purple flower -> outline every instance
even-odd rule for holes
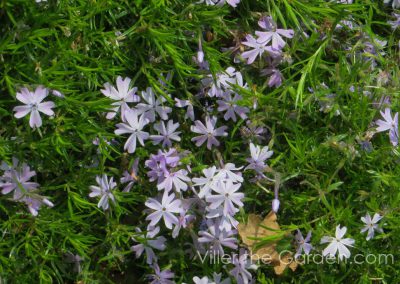
[[[172,233],[172,237],[175,238],[178,236],[181,228],[186,228],[190,222],[192,222],[195,218],[195,216],[193,215],[188,214],[184,211],[183,210],[180,212],[180,216],[178,216],[178,222],[175,226]]]
[[[393,30],[397,29],[400,25],[400,14],[394,13],[393,12],[393,17],[397,18],[393,21],[388,21],[388,22],[392,27]]]
[[[202,171],[205,177],[197,178],[193,178],[194,186],[200,186],[200,192],[199,192],[197,197],[202,198],[209,195],[211,191],[212,186],[216,183],[215,177],[217,172],[216,166],[212,166],[212,167],[204,169]]]
[[[209,195],[206,197],[206,201],[212,203],[208,206],[212,209],[216,209],[223,204],[223,211],[224,215],[233,215],[239,210],[235,206],[235,204],[240,207],[244,206],[241,200],[244,198],[244,194],[240,192],[237,192],[241,186],[241,183],[236,184],[232,183],[229,179],[225,181],[219,181],[216,185],[212,187],[213,191],[219,194],[214,195]]]
[[[129,133],[131,134],[127,140],[124,147],[125,150],[128,150],[128,153],[134,153],[136,149],[136,140],[138,140],[141,145],[144,146],[144,140],[149,139],[149,133],[142,131],[143,127],[148,124],[148,119],[145,118],[144,115],[139,116],[138,112],[135,110],[129,109],[125,111],[124,120],[128,123],[120,123],[116,125],[118,129],[115,130],[115,134],[119,135]]]
[[[19,201],[23,202],[27,205],[30,212],[33,216],[37,216],[40,208],[43,204],[48,206],[49,207],[53,207],[54,205],[53,203],[46,198],[36,194],[30,194],[28,195],[24,195]]]
[[[36,175],[36,171],[31,171],[29,166],[24,163],[19,166],[19,162],[17,158],[13,158],[13,164],[10,168],[4,161],[1,167],[5,171],[3,175],[0,179],[0,188],[2,188],[2,194],[7,194],[14,191],[13,198],[15,201],[19,201],[19,200],[23,195],[35,190],[38,188],[39,184],[34,182],[30,182],[29,180]]]
[[[297,232],[295,236],[296,243],[297,245],[297,249],[296,253],[294,257],[296,258],[302,254],[303,251],[306,255],[308,255],[313,247],[309,242],[310,242],[311,236],[311,231],[309,231],[305,239],[304,239],[302,234],[300,230],[297,230]]]
[[[278,198],[274,198],[272,201],[272,211],[276,213],[278,212],[280,206],[280,202]]]
[[[273,151],[269,151],[269,150],[268,146],[262,147],[262,148],[259,146],[252,143],[250,143],[250,149],[251,157],[246,159],[246,161],[250,164],[244,170],[251,169],[255,170],[258,174],[263,175],[264,170],[267,166],[265,163],[266,160],[270,158],[273,154]]]
[[[156,179],[159,184],[165,179],[165,173],[169,172],[168,166],[172,168],[177,166],[180,160],[180,158],[176,150],[172,148],[167,152],[163,152],[159,150],[157,155],[151,154],[150,159],[145,162],[145,166],[151,169],[147,174],[150,181],[155,181]]]
[[[252,279],[252,276],[248,269],[252,269],[256,270],[257,266],[251,262],[249,255],[244,249],[241,249],[239,255],[235,254],[232,259],[232,263],[235,267],[231,270],[230,269],[229,274],[233,276],[236,280],[238,284],[247,284],[251,283]]]
[[[206,78],[202,80],[202,84],[210,88],[207,94],[211,97],[219,97],[223,95],[224,91],[232,90],[232,85],[237,85],[243,88],[247,88],[247,85],[243,83],[243,78],[242,74],[238,71],[236,71],[234,67],[229,67],[223,72],[222,72],[216,74],[215,82],[211,74]]]
[[[227,136],[227,133],[225,131],[227,128],[227,126],[223,126],[215,129],[215,127],[217,119],[218,118],[214,117],[211,118],[207,116],[205,121],[206,125],[204,125],[201,121],[197,120],[194,122],[196,126],[191,126],[191,131],[201,135],[193,138],[191,139],[194,143],[195,141],[196,146],[201,146],[207,139],[207,147],[210,151],[212,147],[212,145],[219,146],[220,142],[214,137],[221,136]]]
[[[241,132],[246,138],[255,139],[259,142],[266,139],[265,137],[266,131],[267,133],[266,129],[260,126],[258,126],[254,124],[249,120],[247,121],[246,122],[246,126],[243,126],[241,130]]]
[[[277,68],[271,67],[272,68],[267,68],[261,71],[262,75],[266,75],[266,76],[270,75],[270,78],[268,82],[268,86],[271,87],[277,87],[281,86],[283,78],[283,76],[281,72]]]
[[[147,91],[142,91],[142,95],[143,99],[147,102],[147,104],[143,103],[139,103],[137,106],[137,110],[138,108],[140,114],[143,114],[145,118],[147,118],[150,122],[154,122],[156,118],[157,113],[162,120],[167,120],[168,118],[168,114],[173,110],[169,107],[167,107],[162,105],[166,100],[164,97],[156,98],[153,90],[150,86],[145,90]]]
[[[138,166],[139,160],[137,157],[134,162],[130,170],[130,174],[127,170],[123,173],[123,177],[120,180],[121,184],[127,183],[127,184],[124,189],[123,192],[130,192],[131,189],[134,183],[136,183],[138,180]]]
[[[181,138],[179,137],[180,131],[175,132],[175,130],[179,127],[179,123],[174,124],[172,120],[169,120],[166,127],[164,122],[160,121],[159,123],[154,125],[154,129],[158,131],[160,135],[151,135],[150,138],[153,142],[154,145],[158,144],[162,142],[162,147],[169,147],[173,146],[171,140],[180,141],[181,141]]]
[[[277,27],[275,23],[271,17],[262,17],[259,22],[259,26],[264,29],[268,31],[264,32],[258,31],[255,32],[258,37],[257,42],[265,45],[269,43],[270,42],[272,42],[272,48],[275,50],[281,50],[286,44],[282,37],[291,38],[294,36],[294,31],[290,29],[287,30],[283,29],[279,29],[275,28]]]
[[[180,213],[181,209],[181,201],[178,199],[175,200],[175,194],[173,193],[169,195],[168,191],[164,191],[163,197],[162,198],[161,203],[157,200],[153,198],[149,198],[146,202],[145,205],[150,208],[154,210],[154,212],[147,216],[145,220],[150,220],[150,226],[155,226],[163,217],[165,224],[168,229],[172,229],[172,224],[178,224],[178,218],[172,213]]]
[[[166,243],[166,238],[162,236],[154,237],[159,233],[160,229],[159,227],[156,227],[146,233],[146,236],[141,232],[140,228],[136,228],[136,232],[140,234],[139,235],[140,239],[145,239],[142,243],[137,240],[139,238],[132,237],[132,240],[140,243],[133,246],[132,245],[131,250],[135,252],[136,258],[140,257],[145,250],[146,254],[147,262],[150,265],[155,262],[157,262],[157,258],[153,250],[156,249],[162,251],[166,248],[165,241]]]
[[[277,51],[272,49],[270,46],[266,46],[267,43],[261,43],[257,40],[251,35],[247,35],[246,37],[246,41],[242,42],[242,44],[253,49],[246,51],[241,54],[242,58],[247,59],[247,64],[252,64],[259,55],[260,59],[264,53],[265,52],[276,55]]]
[[[163,189],[167,192],[168,192],[174,187],[177,192],[186,191],[188,186],[185,182],[188,182],[192,180],[187,176],[188,172],[186,170],[182,169],[175,172],[169,172],[165,173],[163,181],[157,185],[158,190],[162,190]]]
[[[194,109],[192,103],[188,100],[181,100],[177,98],[175,98],[176,103],[175,106],[181,108],[187,107],[187,110],[184,118],[186,119],[188,118],[193,121],[194,121],[195,117],[194,119],[195,114],[194,113]]]
[[[391,113],[391,109],[387,108],[386,107],[385,112],[380,112],[384,120],[380,119],[376,121],[377,126],[377,132],[381,132],[389,130],[389,134],[390,140],[393,146],[397,146],[398,144],[399,136],[398,127],[398,112],[397,112],[392,119]]]
[[[169,280],[174,278],[174,272],[173,274],[170,270],[166,270],[160,271],[159,265],[155,263],[153,266],[155,274],[152,274],[147,276],[151,282],[149,283],[152,284],[175,284],[175,282],[171,280]]]
[[[118,76],[116,81],[117,85],[117,89],[108,82],[104,84],[104,89],[100,90],[105,96],[111,99],[117,101],[111,104],[116,107],[113,107],[111,112],[108,112],[106,118],[109,119],[113,119],[116,115],[120,108],[121,110],[121,117],[124,117],[125,111],[129,109],[129,107],[127,103],[138,102],[140,101],[140,96],[136,95],[137,89],[136,87],[130,88],[131,79],[127,77],[124,79],[120,76]]]
[[[108,178],[104,173],[100,178],[100,176],[96,176],[96,181],[98,185],[99,186],[90,186],[91,191],[92,191],[89,195],[89,197],[95,197],[99,196],[101,197],[98,203],[98,207],[103,209],[104,211],[108,209],[109,207],[109,199],[111,199],[115,204],[115,199],[113,194],[112,191],[116,186],[117,184],[113,181],[113,177],[111,177],[109,181]]]
[[[210,247],[210,251],[216,253],[220,253],[220,255],[224,255],[224,251],[223,247],[228,247],[232,249],[237,249],[237,243],[236,245],[237,239],[233,236],[237,232],[233,230],[228,232],[224,230],[219,230],[219,224],[208,219],[207,223],[208,227],[208,231],[200,231],[199,234],[200,236],[198,240],[201,243],[209,243]]]
[[[29,123],[31,128],[38,127],[42,126],[42,121],[39,111],[49,116],[53,116],[54,114],[53,110],[51,109],[55,107],[54,102],[50,101],[46,102],[42,102],[44,98],[48,95],[49,90],[42,86],[38,86],[34,92],[30,92],[27,88],[23,88],[16,94],[16,98],[20,101],[26,105],[13,107],[15,112],[14,116],[19,119],[25,116],[30,113],[30,118]]]
[[[373,238],[374,236],[375,231],[382,233],[383,232],[382,227],[381,229],[377,223],[384,217],[376,213],[375,213],[372,219],[369,213],[367,213],[366,215],[367,216],[361,217],[362,222],[366,223],[365,224],[365,226],[361,229],[361,233],[363,233],[366,231],[368,232],[367,235],[366,239],[367,241]]]
[[[239,106],[235,103],[243,99],[242,98],[241,96],[235,93],[233,98],[231,93],[226,92],[222,98],[223,98],[223,100],[219,100],[217,101],[218,105],[218,111],[226,111],[224,118],[226,120],[232,119],[235,123],[236,121],[236,114],[240,116],[243,119],[247,118],[246,114],[250,110],[246,107]]]

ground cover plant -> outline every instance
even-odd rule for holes
[[[398,114],[400,107],[399,51],[400,2],[396,0],[334,1],[312,0],[229,0],[41,1],[1,0],[0,5],[0,283],[194,283],[199,284],[226,283],[398,283],[400,237],[400,164]]]

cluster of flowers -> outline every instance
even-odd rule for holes
[[[252,64],[258,57],[262,58],[265,53],[267,55],[266,59],[268,64],[268,67],[262,70],[262,74],[270,77],[268,84],[271,87],[279,87],[282,83],[283,77],[277,66],[284,61],[284,57],[282,51],[286,44],[283,38],[293,38],[294,35],[294,31],[290,29],[279,29],[271,16],[263,16],[258,22],[259,27],[265,31],[255,31],[257,38],[256,38],[251,35],[246,35],[246,41],[242,42],[242,44],[250,48],[249,50],[242,53],[241,57],[247,60],[247,64]]]
[[[354,239],[348,238],[343,238],[347,231],[347,227],[338,225],[336,228],[335,237],[327,236],[323,236],[320,242],[322,244],[329,243],[327,247],[322,251],[323,256],[330,257],[336,257],[336,254],[341,261],[344,258],[349,258],[351,255],[351,251],[346,247],[353,247],[354,243],[355,243]],[[377,223],[384,217],[377,213],[376,212],[372,218],[368,212],[364,217],[361,217],[362,222],[366,225],[361,229],[361,233],[367,232],[366,240],[368,241],[374,237],[375,231],[382,233],[383,231],[381,227]],[[311,230],[308,233],[305,239],[299,229],[295,236],[297,246],[297,250],[295,254],[295,258],[297,258],[303,253],[308,255],[314,247],[310,244],[311,236]]]
[[[237,249],[236,227],[239,222],[233,217],[243,205],[244,194],[239,191],[244,180],[240,170],[244,169],[232,163],[224,163],[220,160],[220,167],[213,165],[202,170],[204,176],[190,178],[191,170],[190,165],[183,169],[181,161],[188,151],[178,152],[172,144],[180,141],[179,123],[169,119],[173,109],[165,105],[167,98],[156,98],[152,88],[148,88],[138,96],[136,88],[130,88],[131,79],[118,77],[116,88],[107,82],[104,86],[103,94],[116,102],[112,103],[112,110],[105,115],[109,119],[114,119],[119,112],[122,122],[117,124],[116,135],[130,134],[123,148],[130,153],[136,152],[137,140],[143,147],[149,138],[154,145],[159,145],[166,150],[159,149],[157,154],[152,154],[145,162],[145,167],[149,169],[147,173],[150,182],[157,182],[156,188],[162,193],[156,198],[149,198],[145,204],[149,209],[147,219],[149,223],[144,234],[138,227],[136,231],[137,235],[132,239],[139,244],[131,247],[138,258],[145,252],[147,263],[153,267],[157,277],[171,278],[173,274],[168,271],[160,271],[154,250],[165,250],[166,237],[157,235],[161,232],[160,223],[162,219],[166,228],[172,230],[171,237],[176,238],[182,229],[196,223],[198,227],[198,236],[193,236],[193,245],[196,251],[204,253],[208,251],[224,253],[224,248]],[[204,92],[203,96],[211,98],[216,97],[217,110],[225,113],[223,119],[237,121],[237,116],[243,119],[247,118],[248,108],[235,104],[242,99],[231,86],[238,85],[245,88],[241,73],[236,71],[233,67],[229,67],[225,73],[218,74],[215,82],[210,76],[203,80]],[[216,127],[217,117],[209,115],[211,107],[206,109],[205,123],[196,119],[193,104],[188,100],[175,99],[175,108],[186,108],[185,118],[194,122],[190,129],[196,136],[190,139],[199,147],[205,143],[208,150],[221,145],[217,138],[227,136],[227,126]],[[109,200],[115,203],[113,191],[116,187],[114,180],[104,175],[96,178],[98,186],[91,186],[90,197],[99,197],[98,207],[107,210],[110,206]],[[257,180],[265,177],[266,160],[274,153],[267,148],[250,143],[251,156],[247,160],[248,164],[245,170],[254,170]],[[124,191],[128,192],[137,180],[138,159],[129,171],[125,171],[120,181],[126,185]],[[247,271],[242,271],[241,261],[237,260],[234,268],[229,272],[238,279],[250,279]],[[144,129],[152,123],[157,134],[151,134]],[[263,129],[256,129],[259,134],[263,133]],[[128,104],[137,103],[134,107]]]
[[[38,216],[38,211],[43,204],[53,208],[53,203],[46,198],[38,194],[39,188],[38,190],[39,184],[38,183],[30,181],[36,175],[36,171],[31,171],[30,167],[24,163],[20,164],[17,158],[13,158],[13,162],[11,166],[3,161],[0,167],[0,169],[5,172],[0,177],[0,186],[2,194],[6,195],[7,194],[13,193],[12,200],[16,202],[21,202],[27,205],[31,214],[34,216]]]

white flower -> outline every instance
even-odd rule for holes
[[[267,146],[261,147],[252,143],[250,143],[250,147],[251,157],[246,159],[246,161],[250,163],[249,164],[244,170],[251,169],[255,170],[258,174],[263,175],[263,172],[266,166],[265,161],[270,158],[273,154],[273,151],[269,151],[269,147]]]
[[[365,217],[361,217],[362,223],[363,221],[366,225],[361,229],[361,233],[363,233],[366,231],[368,231],[366,239],[367,240],[373,239],[375,231],[377,231],[381,233],[383,232],[382,228],[379,227],[377,223],[384,217],[382,216],[377,213],[376,212],[371,220],[371,217],[368,212]]]
[[[325,236],[321,239],[321,244],[326,243],[330,243],[323,251],[323,256],[335,256],[337,252],[340,260],[342,260],[344,256],[344,258],[349,258],[351,254],[348,248],[346,247],[348,246],[352,247],[355,242],[354,239],[348,238],[343,238],[348,228],[344,227],[340,228],[340,224],[336,228],[335,237]]]
[[[212,187],[215,184],[216,180],[214,179],[216,175],[217,170],[215,166],[212,166],[212,167],[204,169],[202,171],[205,177],[197,178],[193,178],[194,187],[195,186],[200,186],[200,191],[198,195],[200,199],[201,198],[202,198],[209,195]]]
[[[88,195],[91,197],[101,196],[99,203],[98,201],[98,206],[99,208],[103,208],[103,210],[107,210],[109,207],[109,199],[110,199],[115,203],[114,195],[113,195],[111,191],[115,188],[117,184],[113,181],[113,177],[112,176],[108,182],[108,178],[104,173],[101,177],[99,176],[96,177],[96,181],[99,186],[90,186],[91,191],[93,191]]]

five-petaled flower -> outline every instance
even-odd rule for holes
[[[348,238],[343,238],[347,230],[346,226],[341,228],[339,224],[336,228],[335,237],[325,236],[321,239],[321,244],[325,243],[329,243],[329,244],[323,251],[323,256],[327,256],[334,257],[338,252],[338,256],[341,261],[344,258],[348,258],[352,255],[347,247],[347,246],[352,247],[355,242],[354,239]]]
[[[108,178],[106,174],[101,175],[103,176],[96,176],[96,181],[98,185],[99,186],[90,186],[91,191],[93,191],[88,195],[91,197],[95,197],[99,196],[101,197],[98,203],[98,207],[104,209],[102,210],[107,210],[109,207],[109,202],[110,198],[115,204],[115,199],[113,194],[112,191],[116,186],[117,184],[113,181],[113,177],[111,177],[109,181]]]
[[[21,118],[25,116],[30,113],[30,118],[29,123],[31,128],[38,127],[42,126],[42,121],[39,111],[49,116],[55,115],[52,109],[56,106],[53,101],[42,102],[43,100],[49,93],[48,89],[42,86],[38,86],[34,92],[30,92],[27,88],[23,88],[16,94],[16,98],[20,101],[26,105],[14,107],[13,111],[15,111],[14,117]]]
[[[361,230],[361,233],[364,233],[365,231],[369,232],[367,234],[366,240],[369,240],[373,238],[374,236],[375,231],[382,233],[383,232],[382,227],[381,229],[377,223],[384,217],[376,213],[375,213],[372,219],[369,213],[367,213],[366,215],[367,216],[361,217],[362,222],[366,224],[365,225]]]
[[[211,117],[206,117],[205,124],[206,122],[205,126],[201,121],[197,120],[194,122],[196,126],[191,126],[191,131],[198,134],[202,134],[199,136],[195,137],[191,139],[194,143],[195,141],[196,146],[201,146],[206,140],[207,142],[207,147],[210,151],[213,145],[218,146],[220,145],[220,142],[214,137],[221,136],[227,136],[227,133],[225,131],[227,128],[227,126],[222,126],[218,128],[215,129],[217,118],[215,117],[209,118]]]
[[[161,218],[163,218],[166,226],[168,229],[172,229],[172,224],[178,224],[178,218],[172,213],[178,213],[182,210],[181,205],[181,200],[175,198],[175,194],[173,193],[169,196],[169,191],[165,190],[162,198],[161,203],[157,200],[153,198],[148,199],[145,204],[149,208],[155,211],[145,218],[150,221],[150,226],[155,226],[159,222]]]

